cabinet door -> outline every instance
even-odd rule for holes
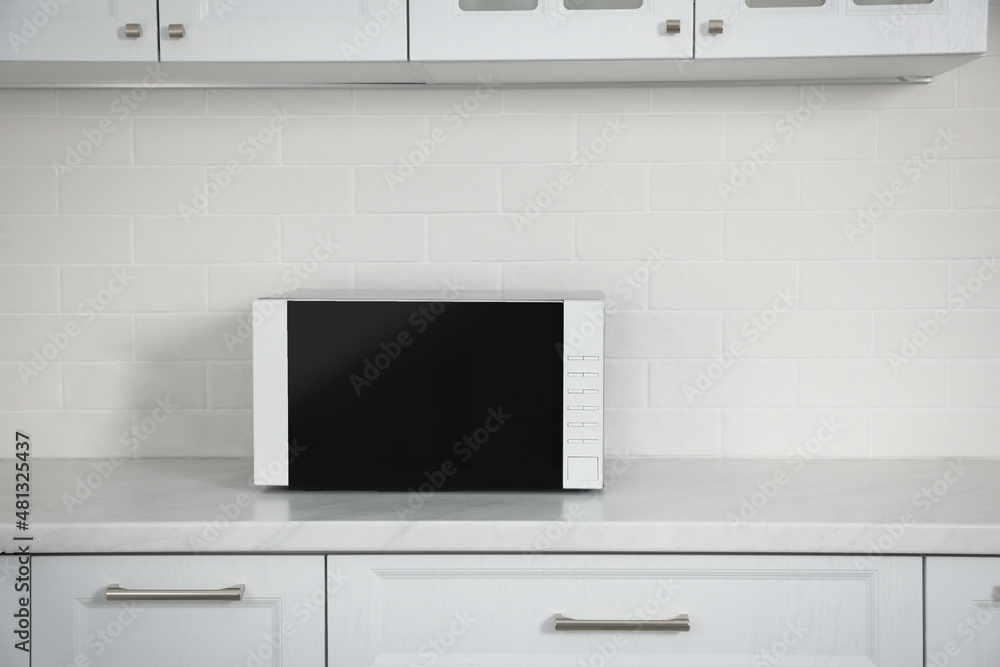
[[[368,667],[387,665],[562,667],[601,665],[624,667],[835,667],[915,667],[922,661],[921,559],[888,557],[859,560],[850,557],[720,556],[524,555],[330,556],[327,565],[340,587],[329,591],[329,667]],[[602,621],[598,627],[558,619],[560,615],[576,621]]]
[[[161,58],[164,62],[189,61],[216,62],[377,62],[407,60],[407,21],[406,0],[212,0],[160,0]],[[170,25],[183,26],[182,38],[178,28],[171,32]]]
[[[690,59],[692,55],[692,4],[690,0],[436,0],[410,2],[410,54],[413,61],[490,61]]]
[[[32,664],[48,667],[58,665],[99,665],[103,667],[157,667],[254,665],[258,667],[324,667],[324,628],[325,587],[323,556],[34,556],[33,561],[33,609],[34,627]],[[135,593],[138,598],[159,590],[181,591],[185,597],[175,600],[106,600],[106,589],[114,584]],[[246,587],[241,601],[196,600],[199,592],[242,585]]]
[[[1,0],[0,5],[0,27],[4,36],[0,43],[0,61],[157,61],[157,27],[156,0]],[[126,34],[126,24],[136,24],[141,27],[141,36],[131,30]]]
[[[926,664],[930,667],[994,667],[1000,662],[1000,558],[928,557],[926,565]]]
[[[787,58],[833,56],[904,55],[983,52],[986,45],[987,0],[700,0],[696,3],[695,57],[706,59],[744,58]]]

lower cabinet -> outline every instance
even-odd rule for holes
[[[97,665],[104,667],[179,667],[183,666],[324,667],[325,585],[323,556],[33,556],[32,666]]]
[[[731,556],[529,555],[376,555],[328,557],[328,634],[330,667],[362,667],[378,665],[422,665],[514,667],[675,666],[916,667],[923,663],[922,559],[918,557],[855,558],[848,556]]]
[[[928,666],[946,667],[994,667],[1000,663],[1000,558],[952,557],[927,557],[926,562],[926,657]]]

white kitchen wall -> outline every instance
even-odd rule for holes
[[[991,55],[924,85],[544,89],[384,90],[2,90],[0,103],[0,433],[32,432],[37,456],[243,456],[251,453],[251,370],[247,318],[252,298],[296,287],[414,287],[603,289],[609,297],[607,449],[613,454],[691,456],[784,456],[798,449],[819,456],[1000,456],[1000,11],[991,16]]]

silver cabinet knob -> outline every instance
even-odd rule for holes
[[[723,24],[723,20],[710,20],[708,23],[708,33],[712,35],[716,35],[723,34],[724,27]]]
[[[184,37],[186,33],[185,28],[183,24],[169,24],[167,28],[167,34],[169,38],[174,39],[180,39]]]
[[[679,34],[681,31],[681,24],[680,20],[667,20],[665,24],[665,30],[666,34]]]
[[[139,39],[142,35],[142,28],[141,24],[135,23],[129,23],[125,25],[124,32],[125,37],[131,39]]]

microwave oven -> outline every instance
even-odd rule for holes
[[[307,489],[403,491],[597,489],[603,486],[604,364],[604,295],[600,292],[532,292],[301,290],[256,300],[252,307],[254,484]]]

